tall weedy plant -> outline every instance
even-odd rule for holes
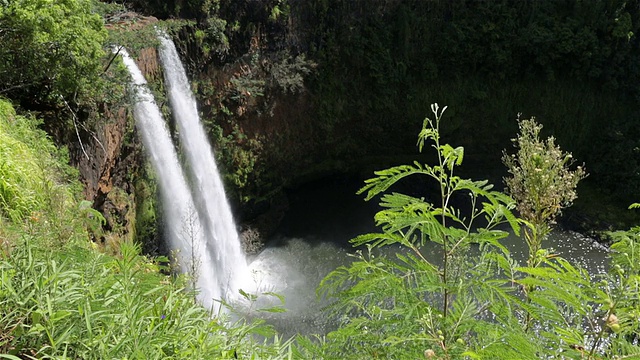
[[[415,163],[378,171],[360,191],[369,199],[381,195],[382,210],[374,217],[382,232],[358,236],[351,241],[357,246],[366,245],[367,252],[355,255],[357,260],[330,273],[320,284],[319,293],[335,297],[333,308],[339,316],[340,328],[328,335],[326,341],[315,347],[306,342],[299,342],[303,350],[324,358],[531,359],[631,359],[640,356],[639,338],[640,291],[637,261],[640,251],[639,229],[614,234],[613,266],[609,274],[591,274],[559,256],[550,254],[540,246],[559,210],[575,198],[575,183],[585,175],[582,169],[568,171],[571,156],[561,151],[551,140],[543,142],[538,139],[540,127],[531,120],[521,122],[521,132],[518,142],[521,152],[507,160],[515,177],[513,194],[520,200],[519,209],[525,219],[516,219],[511,211],[517,205],[506,195],[493,191],[486,181],[474,181],[457,177],[456,170],[463,160],[464,150],[440,143],[439,126],[444,110],[432,105],[433,119],[426,118],[417,146],[431,145],[437,156],[436,165]],[[428,200],[398,193],[386,193],[396,182],[411,175],[420,175],[436,184],[438,191]],[[499,228],[500,224],[517,234],[522,224],[531,253],[526,265],[522,267],[499,242],[508,234]],[[379,247],[393,247],[397,256],[393,260],[379,253]]]
[[[434,118],[426,118],[417,143],[421,152],[427,144],[437,153],[436,165],[420,164],[398,166],[376,172],[376,177],[369,179],[359,193],[366,193],[367,201],[383,193],[400,180],[415,175],[434,181],[439,190],[432,200],[396,193],[382,195],[380,204],[384,209],[376,214],[375,219],[383,232],[362,235],[351,241],[356,246],[366,245],[369,252],[366,256],[360,254],[357,261],[348,267],[341,267],[329,274],[321,283],[320,291],[337,297],[336,309],[346,315],[343,328],[329,335],[337,346],[335,356],[348,356],[349,352],[363,353],[372,358],[391,357],[416,358],[423,355],[456,358],[466,351],[476,329],[474,323],[481,320],[483,314],[496,295],[491,291],[481,290],[480,284],[491,282],[492,260],[482,255],[472,255],[468,252],[472,244],[478,244],[482,248],[493,247],[507,255],[506,249],[498,242],[508,234],[497,226],[508,222],[515,233],[520,229],[512,212],[515,203],[507,196],[493,190],[488,181],[474,181],[456,176],[456,170],[464,159],[464,148],[441,143],[439,128],[445,109],[434,103],[431,107]],[[374,249],[390,245],[399,246],[396,260],[378,257]],[[496,286],[498,292],[504,291]]]
[[[503,163],[507,166],[510,176],[505,178],[508,191],[516,201],[518,210],[523,226],[522,236],[526,242],[529,252],[527,263],[528,267],[537,267],[543,263],[551,256],[555,256],[542,247],[543,240],[547,238],[557,217],[563,208],[570,206],[577,197],[576,189],[578,182],[586,176],[585,169],[581,166],[572,171],[570,167],[574,162],[571,154],[563,151],[555,144],[555,140],[552,136],[545,141],[540,139],[540,133],[542,126],[532,119],[518,119],[520,132],[513,142],[518,151],[513,155],[503,154]],[[525,324],[525,328],[529,330],[531,323],[531,314],[527,312]],[[528,285],[525,289],[527,296],[537,288]]]
[[[577,166],[573,171],[570,167],[574,162],[571,154],[563,151],[555,144],[555,140],[552,136],[545,141],[540,139],[540,133],[542,126],[532,119],[518,119],[520,131],[517,138],[513,139],[514,145],[517,149],[517,153],[509,155],[505,152],[503,156],[503,162],[507,167],[510,174],[505,180],[509,194],[516,200],[517,208],[524,226],[523,237],[526,241],[529,248],[529,254],[528,265],[534,267],[540,264],[543,256],[547,255],[542,246],[542,241],[548,236],[555,221],[562,209],[570,206],[577,197],[576,187],[579,181],[586,177],[586,172],[582,166]]]

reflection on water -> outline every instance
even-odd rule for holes
[[[340,266],[349,264],[354,259],[348,254],[356,252],[347,241],[360,234],[377,231],[372,217],[379,208],[374,201],[368,203],[355,194],[362,181],[329,180],[307,186],[291,193],[291,208],[278,233],[270,242],[266,249],[251,261],[250,268],[253,274],[253,282],[247,292],[275,292],[285,297],[286,313],[274,313],[256,312],[258,308],[278,305],[280,301],[276,297],[261,296],[256,303],[245,306],[243,311],[249,317],[261,317],[287,337],[297,333],[306,334],[325,334],[333,329],[333,325],[321,310],[328,302],[317,298],[315,291],[321,280],[331,271]],[[591,274],[604,272],[606,265],[606,249],[590,238],[574,232],[555,230],[543,246],[554,249],[556,253],[587,269]],[[522,240],[514,236],[503,241],[514,257],[524,263],[527,250]],[[393,253],[396,249],[390,248],[382,252]]]
[[[573,231],[557,230],[553,230],[548,239],[543,242],[543,247],[552,249],[557,254],[571,261],[574,266],[579,266],[588,270],[592,274],[604,273],[606,269],[608,248],[600,244],[593,239]],[[527,256],[527,248],[522,239],[512,236],[505,241],[504,243],[511,253],[513,257],[524,261]]]

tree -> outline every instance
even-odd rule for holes
[[[60,101],[60,97],[73,100],[79,92],[89,89],[101,73],[100,60],[104,55],[103,44],[107,35],[100,16],[91,12],[91,0],[4,0],[0,10],[0,94],[14,99],[28,97],[30,102],[51,103]]]

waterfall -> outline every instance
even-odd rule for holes
[[[193,193],[196,208],[204,230],[206,239],[206,249],[213,261],[211,269],[203,269],[202,276],[214,276],[221,287],[220,291],[224,294],[237,292],[248,276],[248,267],[241,245],[232,214],[212,150],[199,117],[196,101],[191,89],[186,73],[173,42],[166,34],[161,33],[159,37],[161,44],[159,53],[165,76],[165,82],[173,115],[176,121],[182,146],[186,155],[192,177]]]
[[[222,291],[224,284],[220,282],[220,276],[213,276],[219,266],[213,262],[206,230],[202,223],[200,211],[195,211],[196,207],[180,164],[168,130],[158,107],[147,85],[145,78],[136,64],[126,51],[122,48],[121,52],[123,61],[131,75],[135,95],[134,99],[134,116],[137,128],[141,135],[144,144],[158,177],[165,215],[168,241],[172,249],[177,250],[177,258],[183,273],[189,271],[191,264],[196,264],[200,271],[196,284],[199,289],[198,299],[203,306],[212,310],[214,304],[213,299],[219,299],[224,295]]]

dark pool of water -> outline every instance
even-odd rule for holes
[[[377,231],[372,217],[380,209],[376,201],[364,202],[364,196],[354,194],[363,184],[359,178],[324,179],[289,192],[290,209],[277,233],[270,241],[264,251],[250,260],[253,282],[251,288],[255,291],[267,292],[272,291],[285,297],[286,313],[265,313],[257,310],[262,307],[267,307],[280,304],[276,297],[262,296],[256,302],[246,306],[243,310],[247,317],[261,317],[271,324],[284,336],[291,336],[297,333],[306,334],[324,334],[333,329],[334,325],[321,310],[328,304],[316,296],[316,289],[321,280],[331,271],[340,266],[349,264],[354,258],[349,255],[356,251],[348,241],[359,234]],[[604,272],[606,262],[606,249],[589,238],[574,232],[555,230],[545,245],[555,249],[557,253],[588,269],[592,273]],[[507,238],[505,244],[516,258],[525,259],[527,249],[518,237]],[[386,252],[395,252],[393,248]]]

